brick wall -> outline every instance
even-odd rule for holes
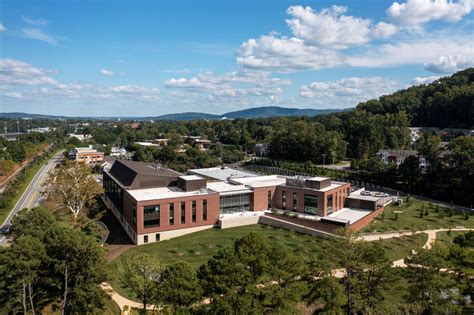
[[[143,234],[174,230],[209,225],[213,225],[217,224],[220,211],[219,193],[213,193],[211,194],[196,196],[191,196],[183,198],[175,198],[155,200],[137,203],[137,234]],[[152,206],[155,205],[160,205],[160,226],[149,227],[145,228],[143,219],[144,217],[144,206]],[[169,217],[169,204],[174,203],[174,224],[170,226]],[[186,219],[184,224],[181,223],[181,202],[185,202],[185,207]],[[196,201],[196,222],[192,222],[192,201]],[[203,200],[207,200],[207,220],[203,221]]]
[[[359,220],[350,226],[350,229],[354,231],[358,231],[365,227],[367,225],[375,218],[381,214],[384,210],[384,207],[381,207],[379,208],[363,218]]]

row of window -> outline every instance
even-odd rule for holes
[[[314,195],[308,195],[304,194],[304,212],[310,214],[317,214],[318,209],[319,205],[319,197]],[[333,213],[333,195],[327,195],[327,214]],[[296,212],[298,203],[297,198],[297,193],[293,191],[292,198],[292,205],[291,209]],[[286,191],[282,191],[282,210],[287,210],[287,198]]]
[[[150,206],[144,206],[144,227],[155,227],[160,226],[161,205],[154,205]],[[170,202],[168,207],[169,215],[169,225],[175,225],[175,204]],[[186,224],[186,207],[185,202],[180,202],[180,224]],[[197,221],[197,209],[196,204],[198,203],[194,200],[192,203],[192,214],[191,219],[193,223]],[[202,200],[202,220],[207,222],[207,200]],[[136,211],[134,207],[134,224],[136,220]]]

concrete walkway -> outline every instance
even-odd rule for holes
[[[364,241],[376,241],[382,239],[388,239],[403,236],[409,236],[415,234],[425,233],[429,236],[423,248],[430,250],[435,241],[438,232],[457,231],[472,231],[474,229],[464,228],[454,228],[450,229],[442,229],[418,231],[412,232],[413,231],[367,234],[361,236]],[[127,299],[116,292],[108,283],[105,282],[100,285],[111,297],[117,304],[121,310],[133,308],[142,309],[143,304]],[[332,269],[332,275],[337,278],[342,278],[346,275],[343,269]],[[392,267],[399,267],[403,268],[407,267],[403,259],[392,262]],[[151,310],[156,309],[154,305],[148,305],[146,309]],[[128,315],[130,311],[123,311],[123,315]]]
[[[117,293],[107,282],[103,282],[102,284],[101,282],[101,288],[108,294],[109,294],[112,299],[119,307],[122,311],[122,314],[125,315],[130,314],[131,307],[132,308],[142,309],[144,304],[136,302],[126,298]],[[147,305],[147,310],[154,310],[156,309],[154,305]],[[124,309],[128,309],[127,311]]]

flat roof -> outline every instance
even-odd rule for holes
[[[214,192],[207,189],[203,189],[194,191],[187,192],[182,190],[177,187],[160,187],[154,188],[131,190],[128,190],[131,196],[138,201],[145,201],[165,199],[172,198],[176,198],[194,196],[198,196],[207,195]]]
[[[357,191],[352,193],[348,196],[346,198],[362,200],[373,201],[377,201],[382,198],[381,197],[367,196],[362,195],[361,196],[360,191]]]
[[[220,193],[220,194],[241,193],[249,193],[253,192],[244,185],[240,184],[236,185],[221,181],[217,181],[215,182],[208,182],[207,184],[207,188]]]
[[[315,176],[313,177],[307,178],[307,180],[319,181],[323,181],[324,180],[330,179],[329,177]]]
[[[232,181],[238,183],[249,186],[253,188],[265,187],[276,186],[286,183],[286,178],[277,176],[278,175],[267,175],[263,176],[257,176],[242,178],[232,178]]]
[[[196,175],[200,175],[209,178],[222,181],[228,181],[229,178],[234,178],[253,177],[257,176],[255,174],[231,168],[225,167],[224,168],[220,167],[214,167],[212,168],[206,168],[194,169],[188,170],[188,173]]]
[[[336,220],[338,221],[342,220],[351,223],[352,224],[363,218],[372,212],[372,211],[357,209],[347,208],[343,208],[325,217],[326,218],[338,219]]]
[[[197,175],[182,175],[184,176],[179,176],[179,178],[186,180],[192,181],[193,180],[199,180],[206,179],[202,177]]]

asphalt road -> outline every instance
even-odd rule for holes
[[[30,209],[38,206],[41,202],[41,197],[42,185],[45,181],[47,177],[49,171],[53,169],[60,161],[60,158],[63,152],[60,152],[51,159],[47,164],[42,166],[33,178],[27,187],[18,201],[13,208],[4,222],[2,226],[10,224],[14,216],[22,209],[26,208]],[[3,245],[7,243],[7,239],[3,235],[0,239],[0,245]]]

